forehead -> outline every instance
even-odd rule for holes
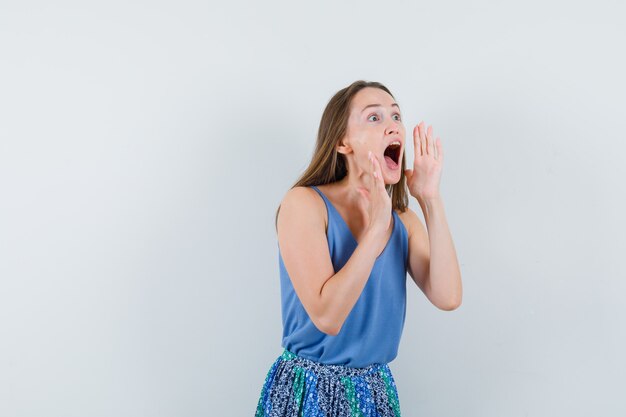
[[[360,112],[362,108],[370,104],[380,104],[386,107],[390,107],[396,101],[388,93],[383,90],[379,88],[370,87],[366,87],[356,93],[352,100],[351,107],[353,112]]]

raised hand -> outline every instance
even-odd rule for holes
[[[410,194],[417,199],[426,199],[435,197],[439,195],[439,187],[443,162],[443,154],[440,137],[434,142],[432,132],[432,125],[425,132],[425,125],[423,121],[415,127],[413,132],[415,153],[413,169],[406,169],[405,174]]]
[[[391,213],[392,205],[390,197],[386,190],[381,167],[377,157],[370,151],[368,155],[370,162],[367,172],[369,179],[366,181],[367,189],[360,188],[359,191],[366,202],[369,218],[369,224],[367,228],[383,235],[385,235],[392,222]]]

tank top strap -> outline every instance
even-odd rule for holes
[[[314,189],[324,200],[327,204],[328,202],[327,197],[316,187],[318,186],[313,185],[309,186]]]
[[[329,224],[333,223],[337,224],[340,229],[343,229],[344,226],[346,231],[349,236],[353,236],[349,230],[347,225],[339,213],[334,205],[322,191],[321,191],[316,185],[309,186],[314,189],[322,198],[325,204],[327,213],[328,221]]]
[[[325,204],[327,210],[328,218],[329,223],[331,220],[330,221],[331,216],[337,215],[339,215],[335,213],[335,209],[333,205],[330,201],[321,190],[319,190],[317,186],[313,185],[309,186],[314,189],[322,198]]]

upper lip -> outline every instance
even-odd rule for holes
[[[389,139],[386,144],[384,149],[386,149],[392,142],[396,141],[400,142],[400,146],[402,151],[403,144],[403,140],[399,137],[395,137],[390,139]]]

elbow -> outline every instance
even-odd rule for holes
[[[445,304],[438,306],[441,310],[446,311],[452,311],[458,309],[462,303],[461,299],[460,298],[451,301]]]
[[[327,335],[332,336],[337,336],[339,333],[343,325],[343,321],[341,321],[334,317],[327,307],[327,306],[320,302],[312,312],[310,316],[315,327],[321,332]]]
[[[431,298],[431,301],[440,309],[444,311],[452,311],[457,309],[461,306],[462,302],[463,294],[462,288],[460,285],[460,277],[459,279],[459,286],[444,292],[437,293],[438,296],[435,298]]]
[[[461,306],[462,300],[462,295],[455,295],[453,296],[449,296],[445,298],[442,297],[438,299],[431,299],[431,303],[441,310],[446,311],[451,311],[455,310]]]
[[[324,333],[330,336],[336,336],[339,334],[339,330],[341,329],[332,328],[328,328],[324,330],[321,331]]]
[[[314,323],[318,330],[325,334],[330,336],[334,336],[338,335],[341,329],[342,325],[338,325],[327,319],[322,318],[318,318]]]

